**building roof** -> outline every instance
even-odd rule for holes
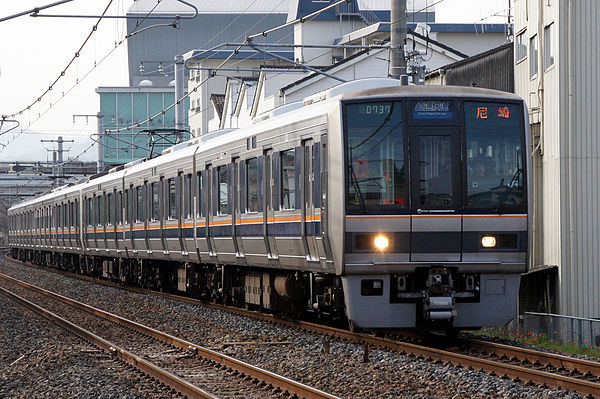
[[[426,36],[424,36],[416,32],[412,31],[411,30],[408,34],[408,35],[413,36],[427,42],[428,43],[432,45],[434,45],[442,49],[452,53],[458,56],[463,58],[467,58],[469,56],[468,55],[438,41],[432,39]]]
[[[210,98],[215,108],[219,118],[221,120],[224,107],[225,99],[225,94],[211,94]]]
[[[427,23],[433,33],[473,33],[477,34],[488,33],[505,33],[507,29],[506,24],[474,24],[452,23]],[[378,22],[346,34],[335,40],[334,44],[346,44],[357,41],[364,37],[370,36],[372,37],[379,36],[389,38],[390,26],[390,22]],[[414,31],[418,25],[414,23],[408,23],[407,27],[410,31]]]
[[[240,50],[232,55],[233,50],[206,50],[198,49],[196,50],[192,50],[184,54],[183,57],[185,60],[192,59],[202,60],[207,59],[225,59],[231,56],[231,58],[232,59],[244,59],[259,60],[276,59],[270,55],[250,50]],[[294,51],[270,51],[270,52],[292,60],[294,56]]]
[[[125,87],[121,86],[115,87],[106,86],[104,87],[99,87],[95,89],[96,93],[102,94],[103,93],[166,93],[174,93],[175,89],[173,86],[164,87],[146,86]]]
[[[379,50],[372,50],[366,49],[357,52],[354,54],[334,64],[328,66],[322,67],[315,67],[324,72],[337,68],[351,62],[356,59],[369,54],[369,52],[377,51]],[[323,75],[316,72],[313,72],[308,75],[297,80],[281,88],[279,92],[285,92],[291,88],[301,84],[316,77],[322,77]]]
[[[200,14],[268,14],[272,13],[277,14],[287,14],[289,9],[289,4],[290,0],[281,0],[277,1],[269,0],[229,0],[225,1],[203,0],[185,0],[195,6]],[[152,14],[190,14],[195,13],[193,9],[187,5],[176,0],[163,0],[157,5],[156,0],[135,0],[133,4],[126,13],[129,14],[146,14],[152,10]]]
[[[316,17],[315,20],[339,20],[338,10],[344,15],[355,14],[356,17],[360,12],[367,20],[374,21],[389,20],[391,0],[350,0],[349,4],[344,4],[323,13]],[[290,21],[307,15],[325,7],[336,0],[290,0],[288,19]],[[435,9],[430,0],[407,0],[407,6],[408,20],[422,21],[427,19],[434,20],[435,14]],[[427,16],[427,18],[418,18],[421,16]]]

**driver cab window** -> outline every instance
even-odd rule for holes
[[[524,206],[524,186],[523,157],[521,139],[521,114],[518,106],[514,104],[471,102],[465,102],[466,147],[467,169],[467,206],[471,208],[519,208]]]

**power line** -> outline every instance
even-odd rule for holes
[[[191,90],[188,87],[188,93],[178,99],[171,105],[163,109],[154,115],[142,121],[126,127],[115,129],[109,129],[108,132],[120,132],[139,127],[146,123],[150,122],[156,118],[164,114],[171,109],[190,96],[192,92],[196,92],[212,76],[210,75],[204,79]],[[293,23],[298,22],[304,23],[308,18],[310,20],[321,13],[350,0],[339,0],[327,6],[308,15],[283,24],[257,34],[251,35],[246,38],[246,42],[250,42],[254,38],[263,36],[264,38],[269,34],[289,26]],[[235,50],[216,67],[217,70],[223,66],[237,53],[238,53],[242,46],[238,46]]]
[[[10,144],[52,109],[52,107],[58,103],[64,98],[84,80],[98,67],[132,35],[128,34],[119,41],[105,56],[98,61],[94,63],[94,65],[81,79],[77,79],[76,83],[72,86],[53,104],[51,103],[47,109],[39,114],[39,115],[17,134],[8,140],[6,144],[1,144],[0,153]],[[97,28],[99,21],[94,26],[92,31],[80,49],[81,50],[92,34]],[[66,70],[72,63],[72,60],[67,67],[50,87],[54,86],[63,75]],[[146,18],[159,5],[161,0],[158,0],[156,5],[146,14]],[[38,100],[31,104],[27,109],[28,110],[37,102],[41,102],[41,96]],[[105,14],[113,0],[110,0],[110,2],[103,14]],[[135,30],[139,26],[139,22],[134,29]],[[49,91],[48,89],[43,95],[47,94]],[[22,114],[23,110],[18,113]],[[181,1],[183,0],[176,0]]]
[[[108,10],[113,1],[114,0],[109,0],[109,2],[102,14],[102,15],[93,26],[92,29],[85,39],[82,44],[71,59],[63,69],[58,76],[41,95],[28,106],[10,115],[11,118],[21,114],[26,111],[31,109],[31,107],[37,103],[41,102],[41,99],[45,97],[53,88],[59,80],[60,80],[64,77],[67,71],[79,56],[93,34],[97,31],[98,25]]]

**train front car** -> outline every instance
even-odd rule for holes
[[[452,87],[413,86],[366,91],[344,96],[341,103],[345,181],[345,206],[344,255],[342,277],[348,319],[352,326],[371,329],[412,328],[448,331],[506,324],[516,316],[520,275],[527,270],[528,227],[526,125],[523,100],[513,95],[490,90]]]

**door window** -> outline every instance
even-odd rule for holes
[[[451,136],[429,136],[423,135],[419,137],[419,201],[421,206],[428,208],[433,208],[438,207],[445,208],[452,205],[453,191],[453,178],[452,161],[451,140]]]

